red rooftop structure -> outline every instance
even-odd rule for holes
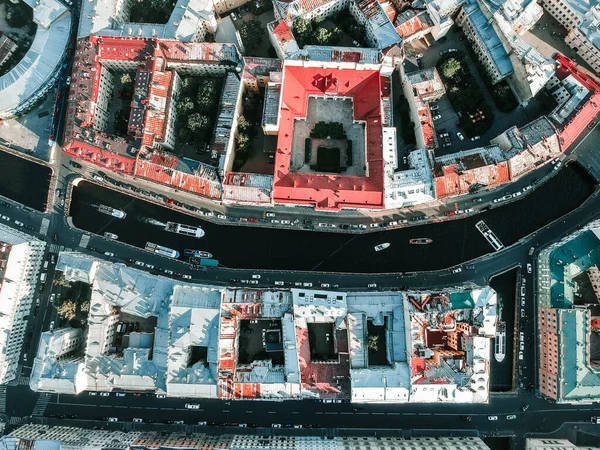
[[[342,208],[355,208],[382,209],[384,205],[384,165],[382,147],[382,86],[385,85],[378,70],[341,69],[322,67],[308,67],[304,65],[292,65],[285,63],[279,118],[279,129],[275,163],[273,199],[277,203],[308,205],[313,206],[318,210],[338,211]],[[366,176],[348,176],[336,174],[293,172],[290,168],[292,152],[304,149],[292,149],[295,121],[307,118],[309,96],[330,98],[335,97],[351,98],[353,102],[353,120],[365,122],[365,154]]]

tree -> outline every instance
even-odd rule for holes
[[[189,97],[183,97],[177,104],[177,108],[181,114],[187,114],[191,113],[194,109],[194,104],[191,98]]]
[[[367,346],[370,351],[378,352],[378,335],[368,335],[367,342]]]
[[[294,22],[293,31],[294,35],[299,46],[302,47],[305,45],[310,43],[313,37],[313,25],[311,21],[304,19],[300,18]]]
[[[188,127],[192,132],[203,131],[208,128],[210,122],[208,117],[199,113],[192,113],[188,118]]]
[[[244,115],[241,115],[238,119],[238,129],[241,131],[246,131],[251,127],[251,123],[248,121]]]
[[[259,21],[255,20],[249,20],[251,21],[244,22],[240,28],[240,35],[244,45],[248,50],[252,50],[261,45],[264,39],[264,29],[262,25]]]
[[[332,35],[330,31],[325,28],[321,27],[318,27],[314,34],[314,39],[318,45],[329,45],[331,41]]]
[[[55,285],[64,287],[69,288],[71,287],[71,283],[65,279],[64,274],[61,272],[57,272],[53,280],[53,284]]]
[[[125,85],[125,84],[132,83],[133,81],[131,75],[131,73],[127,72],[126,72],[122,74],[120,78],[120,82]]]
[[[460,61],[455,58],[449,58],[440,65],[440,70],[442,74],[445,78],[450,79],[454,77],[457,73],[457,72],[461,70],[461,65]]]
[[[251,143],[250,139],[248,135],[244,133],[238,133],[236,136],[236,145],[237,151],[246,152],[248,151]]]
[[[67,320],[71,320],[76,316],[77,310],[77,304],[70,300],[67,300],[57,307],[57,312],[63,317]]]

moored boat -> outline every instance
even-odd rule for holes
[[[177,251],[151,242],[147,242],[145,246],[146,250],[153,252],[159,255],[168,257],[173,258],[178,258],[181,254]]]
[[[186,248],[184,254],[190,256],[192,256],[198,258],[212,258],[212,254],[208,252],[199,250],[187,249]]]

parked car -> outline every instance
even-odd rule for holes
[[[442,117],[442,116],[438,114],[438,115],[433,116],[433,120],[436,121],[441,119]]]
[[[439,110],[439,105],[435,104],[430,104],[430,110],[433,111]]]
[[[449,147],[453,144],[449,143],[444,143],[443,142],[442,147],[447,148],[445,147]]]
[[[200,409],[200,405],[199,404],[191,403],[186,403],[185,406],[188,409],[198,410]]]
[[[141,423],[144,421],[140,418],[133,418],[133,422],[136,423]]]
[[[498,419],[498,417],[496,416],[488,416],[488,420],[493,421],[497,421]]]
[[[117,422],[118,420],[118,418],[114,417],[110,417],[106,420],[108,420],[108,422]]]
[[[453,269],[452,272],[454,274],[460,273],[462,272],[462,268],[458,267],[460,268]]]
[[[512,414],[514,415],[507,415],[506,418],[508,420],[514,420],[516,419],[516,415]]]
[[[321,283],[321,287],[324,288],[329,288],[330,286],[330,284],[326,283]]]
[[[282,281],[276,281],[273,283],[277,286],[283,286],[284,284],[284,282]]]
[[[458,132],[456,133],[458,138],[462,141],[464,140],[464,137],[461,132]]]
[[[527,263],[527,273],[530,274],[532,273],[532,267],[531,263]]]
[[[271,217],[269,218],[275,217],[275,214],[273,213],[266,213],[266,217]]]
[[[259,274],[253,274],[252,277],[254,279],[260,279],[261,277],[261,275]]]
[[[185,274],[181,277],[184,279],[192,279],[191,275]]]
[[[475,141],[480,139],[480,136],[473,136],[471,139],[471,141]]]
[[[447,132],[443,132],[445,133],[440,133],[440,135],[438,135],[442,138],[448,137],[451,135]]]
[[[368,283],[368,288],[376,288],[377,286],[377,284],[375,283],[370,283],[369,285]]]

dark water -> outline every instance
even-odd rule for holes
[[[520,201],[468,218],[440,223],[358,235],[216,224],[198,219],[95,185],[83,182],[74,189],[71,212],[75,226],[100,234],[108,230],[118,235],[120,240],[142,248],[148,240],[175,249],[183,255],[185,248],[210,251],[222,266],[233,268],[294,270],[308,270],[369,273],[398,272],[441,269],[475,258],[492,251],[491,247],[475,227],[476,222],[483,219],[503,242],[508,245],[577,207],[593,192],[593,182],[578,165],[572,163],[551,180]],[[206,233],[202,240],[166,232],[159,227],[142,222],[141,218],[153,218],[162,222],[170,221],[202,226]],[[121,220],[99,213],[93,205],[99,202],[128,212],[126,219]],[[409,239],[423,237],[434,239],[430,245],[410,245]],[[387,241],[392,245],[385,251],[375,252],[373,246]]]
[[[51,170],[47,167],[13,155],[0,150],[0,195],[7,197],[13,200],[40,211],[44,211],[47,203],[48,193],[51,177]]]
[[[515,343],[518,337],[514,334],[515,314],[515,293],[517,278],[517,269],[515,269],[495,277],[490,281],[490,285],[497,293],[499,302],[502,306],[502,315],[501,320],[504,320],[506,324],[506,357],[500,364],[492,356],[491,363],[491,371],[490,388],[492,392],[504,392],[512,390],[513,366],[514,359],[513,355]]]

